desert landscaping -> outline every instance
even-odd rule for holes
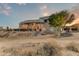
[[[79,5],[79,4],[77,5],[75,4],[58,4],[54,5],[53,3],[49,4],[45,3],[41,4],[37,3],[39,4],[34,4],[28,3],[27,5],[23,6],[18,6],[18,5],[14,3],[15,4],[7,4],[3,3],[5,4],[0,4],[1,9],[0,10],[3,12],[0,15],[0,20],[1,18],[0,23],[0,56],[79,56],[79,7],[78,9]],[[56,6],[56,11],[53,11],[53,10]],[[11,14],[10,12],[11,10],[12,12]],[[73,5],[75,6],[73,7],[72,5]],[[10,14],[8,14],[9,11]],[[11,9],[10,11],[8,10]]]
[[[30,35],[33,33],[29,32],[14,32],[10,31],[12,32],[8,31],[10,32],[6,31],[8,32],[4,31],[6,32],[0,31],[0,50],[0,55],[3,56],[78,56],[79,54],[79,35],[78,37],[79,33],[79,32],[72,32],[72,36],[64,37],[56,38],[52,35],[54,34],[39,35],[35,36],[36,35]],[[1,33],[5,33],[3,34],[1,34]]]

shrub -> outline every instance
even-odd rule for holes
[[[66,47],[67,49],[72,51],[77,52],[79,53],[79,44],[77,43],[72,43],[74,42],[71,43]]]

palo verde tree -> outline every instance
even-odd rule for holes
[[[68,19],[69,13],[70,12],[64,11],[60,11],[60,12],[53,14],[49,16],[49,23],[53,28],[54,26],[55,31],[54,31],[56,35],[56,36],[60,36],[61,32],[61,30],[66,23]]]

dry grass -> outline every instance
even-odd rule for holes
[[[1,55],[8,55],[21,56],[38,56],[36,55],[41,56],[46,56],[59,55],[60,54],[59,50],[60,52],[60,47],[59,46],[54,39],[53,41],[52,39],[53,43],[50,42],[50,39],[49,41],[47,40],[49,42],[36,42],[32,43],[34,42],[26,43],[25,44],[23,43],[18,46],[10,47],[9,48],[5,47],[0,50],[3,54]]]
[[[69,50],[79,53],[79,43],[70,42],[72,43],[68,44],[68,46],[66,48]]]
[[[30,33],[32,32],[26,32],[28,33],[24,32],[8,32],[4,31],[6,32],[0,32],[1,33],[3,34],[0,34],[0,55],[7,56],[5,55],[14,56],[60,56],[58,55],[63,56],[69,56],[73,55],[71,56],[79,55],[79,40],[77,40],[79,37],[78,36],[78,32],[77,35],[76,40],[71,40],[74,38],[75,39],[73,35],[73,37],[59,38],[53,38],[53,35],[46,35],[32,36],[34,35]]]
[[[48,40],[47,38],[46,41],[44,41],[45,39],[44,40],[38,40],[36,39],[35,41],[32,40],[32,41],[31,40],[29,42],[26,41],[26,42],[22,43],[19,41],[20,43],[15,43],[13,42],[13,43],[10,43],[12,45],[8,47],[7,45],[5,47],[3,47],[0,49],[0,55],[9,55],[9,56],[63,56],[64,55],[64,56],[66,55],[66,56],[71,56],[72,55],[72,56],[75,56],[76,55],[76,56],[79,55],[79,44],[76,43],[75,44],[73,42],[68,44],[67,44],[63,47],[60,45],[59,41],[54,39],[50,39]],[[15,44],[13,45],[13,44]],[[17,44],[17,46],[16,45]],[[14,40],[15,41],[15,40]],[[22,40],[21,41],[22,41]],[[11,42],[11,41],[10,41]]]

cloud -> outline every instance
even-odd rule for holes
[[[8,4],[0,4],[0,14],[3,14],[7,16],[11,15],[12,9]]]
[[[47,9],[47,5],[43,5],[39,8],[42,10]]]
[[[3,15],[10,16],[11,15],[13,11],[11,6],[7,3],[1,3],[0,6],[0,14],[5,14]],[[27,4],[25,3],[17,3],[18,6],[25,6]]]
[[[43,17],[44,16],[48,16],[54,13],[60,11],[55,8],[53,8],[53,9],[48,7],[48,4],[40,4],[40,11]]]
[[[70,11],[72,12],[70,13],[74,13],[76,17],[79,17],[79,4],[75,4],[77,5],[74,5]]]
[[[27,3],[17,3],[18,6],[23,6],[27,5]]]
[[[11,10],[7,9],[5,9],[1,12],[4,14],[8,16],[11,15]]]
[[[40,7],[41,12],[43,16],[48,16],[49,14],[48,6],[46,4],[42,4]]]

